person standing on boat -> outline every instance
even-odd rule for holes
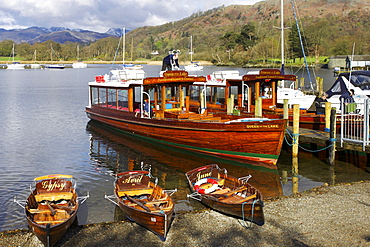
[[[355,103],[353,96],[354,94],[354,89],[350,89],[349,92],[343,93],[339,98],[341,103],[340,108],[341,111],[342,107],[342,102],[344,105],[344,107],[346,111],[346,113],[354,112],[356,109],[356,105],[351,103]],[[349,105],[350,104],[352,105]]]
[[[320,98],[316,97],[315,102],[316,110],[316,114],[325,114],[325,108],[324,103],[327,102],[327,94],[325,93],[323,93]]]
[[[178,57],[178,53],[177,51],[173,51],[173,53],[167,56],[163,59],[162,67],[162,71],[170,70],[179,69]]]

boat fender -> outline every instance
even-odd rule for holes
[[[210,193],[214,191],[218,188],[218,181],[214,179],[210,178],[204,178],[199,180],[195,183],[194,188],[198,193],[202,194],[206,194]],[[201,188],[200,186],[205,183],[209,183],[213,185],[212,186],[206,189]]]

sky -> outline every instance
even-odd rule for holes
[[[0,0],[0,28],[7,29],[23,29],[34,26],[49,28],[52,27],[63,27],[73,29],[82,29],[104,33],[111,28],[125,28],[129,30],[145,26],[155,26],[174,21],[180,20],[200,11],[206,11],[224,5],[252,5],[263,0],[188,0],[184,1],[172,0]]]

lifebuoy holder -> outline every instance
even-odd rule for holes
[[[206,194],[210,193],[214,191],[218,188],[218,181],[216,179],[209,178],[205,178],[198,180],[194,185],[194,190],[201,194]],[[206,189],[201,188],[201,185],[206,183],[208,184],[212,184],[212,186]]]

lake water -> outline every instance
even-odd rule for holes
[[[77,190],[80,196],[90,193],[90,197],[80,209],[78,216],[79,224],[85,224],[118,220],[120,213],[116,206],[104,198],[104,194],[111,195],[113,191],[114,173],[132,169],[140,169],[141,164],[150,165],[154,176],[159,177],[159,184],[166,189],[177,189],[174,198],[176,205],[176,211],[187,211],[203,207],[198,202],[188,201],[186,196],[189,190],[184,173],[189,170],[202,165],[216,163],[221,167],[227,168],[230,174],[238,177],[250,174],[254,177],[249,181],[267,197],[292,194],[291,173],[291,159],[289,146],[285,147],[278,162],[279,170],[268,170],[241,163],[235,163],[187,152],[171,149],[133,139],[89,122],[83,109],[88,103],[88,91],[87,82],[93,80],[94,76],[109,72],[110,65],[89,65],[88,69],[42,70],[12,70],[0,69],[0,114],[1,118],[0,131],[0,167],[1,171],[0,196],[0,204],[3,208],[0,212],[0,231],[27,228],[23,209],[13,202],[14,195],[19,200],[26,200],[34,177],[57,173],[73,175],[77,180]],[[302,191],[328,183],[337,182],[351,182],[361,180],[370,180],[369,173],[365,171],[359,155],[353,153],[354,157],[337,162],[335,169],[330,169],[323,156],[300,151],[299,190]],[[324,78],[326,90],[334,80],[332,71],[318,69],[314,76],[320,76]],[[243,75],[247,69],[239,68],[225,68],[207,65],[201,74],[206,75],[215,70],[238,69]],[[148,76],[157,76],[161,66],[143,65]],[[287,171],[288,176],[281,179],[282,171]]]

